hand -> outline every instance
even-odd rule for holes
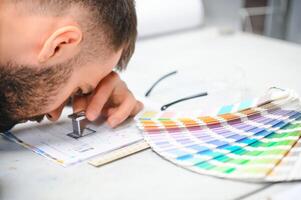
[[[143,108],[143,104],[135,99],[135,98],[129,89],[128,89],[126,84],[122,81],[117,73],[112,72],[101,81],[91,95],[85,96],[75,96],[73,102],[73,106],[74,112],[85,110],[87,119],[91,121],[95,121],[98,117],[102,115],[107,117],[107,122],[111,127],[115,127],[121,123],[129,117],[135,115]]]

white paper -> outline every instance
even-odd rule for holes
[[[90,124],[86,125],[97,132],[78,139],[72,138],[66,135],[72,132],[71,120],[66,117],[67,113],[71,114],[71,109],[66,112],[65,116],[59,122],[55,123],[48,122],[46,121],[40,124],[34,123],[29,123],[17,127],[11,131],[12,134],[24,143],[23,145],[39,154],[51,159],[58,161],[65,166],[83,161],[97,155],[103,154],[138,141],[142,140],[143,138],[138,129],[137,129],[133,120],[126,122],[114,130],[103,123]],[[15,141],[15,139],[9,138]]]
[[[136,3],[138,19],[138,25],[139,37],[143,37],[181,30],[198,26],[201,26],[204,16],[202,1],[198,0],[161,0],[137,0]]]

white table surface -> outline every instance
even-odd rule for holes
[[[207,90],[213,100],[205,98],[178,105],[171,109],[183,109],[208,106],[217,102],[226,101],[235,101],[261,94],[269,87],[274,86],[294,89],[301,94],[301,82],[299,78],[301,70],[301,46],[258,36],[240,33],[225,35],[220,34],[218,30],[210,28],[153,39],[138,42],[135,55],[127,71],[122,75],[136,95],[142,96],[154,81],[161,76],[175,69],[179,70],[178,74],[162,83],[154,90],[150,99],[163,104],[180,97],[202,91]],[[270,187],[257,194],[263,197],[268,196],[276,191],[288,188],[291,185],[283,184],[272,185],[248,183],[219,179],[196,174],[178,167],[164,160],[156,154],[149,150],[143,152],[99,168],[95,168],[85,163],[65,168],[0,137],[0,200],[39,199],[47,200],[72,199],[88,200],[101,199],[127,199],[131,200],[152,199],[235,199],[264,187]],[[259,199],[255,194],[247,199]]]

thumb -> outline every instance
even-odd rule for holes
[[[87,110],[86,109],[88,104],[88,100],[86,96],[74,96],[72,102],[73,112],[78,112]]]

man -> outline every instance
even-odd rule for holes
[[[74,112],[86,110],[86,116],[90,121],[94,121],[101,115],[106,115],[108,124],[114,128],[130,116],[137,114],[142,108],[142,103],[136,100],[125,84],[113,69],[124,70],[134,51],[137,29],[137,24],[134,0],[0,0],[0,131],[4,132],[12,128],[15,124],[31,120],[41,121],[45,115],[49,120],[54,121],[58,119],[66,103],[72,99]]]

